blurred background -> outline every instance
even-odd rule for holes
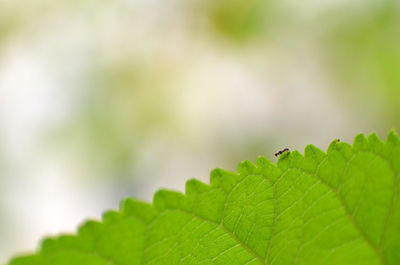
[[[5,263],[13,255],[35,250],[43,236],[75,231],[85,218],[99,218],[105,209],[118,208],[120,199],[130,196],[151,202],[153,192],[162,187],[183,191],[186,179],[195,178],[208,182],[210,170],[217,167],[235,171],[240,160],[248,159],[255,161],[260,154],[275,162],[274,152],[285,147],[302,151],[306,144],[313,143],[324,150],[335,137],[351,143],[356,133],[376,131],[383,139],[390,129],[400,127],[400,2],[393,0],[380,1],[308,0],[124,0],[108,1],[0,0],[0,263]]]

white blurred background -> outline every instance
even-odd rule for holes
[[[86,218],[99,218],[104,210],[118,207],[120,199],[131,196],[148,201],[152,201],[152,194],[161,187],[183,191],[186,179],[195,178],[208,182],[209,171],[216,167],[234,170],[242,159],[255,160],[261,154],[274,161],[273,153],[285,147],[302,151],[306,144],[313,143],[324,150],[335,137],[350,142],[357,133],[375,131],[384,139],[390,128],[396,128],[400,123],[400,11],[398,1],[359,1],[195,0],[136,0],[100,1],[0,0],[0,263],[7,262],[12,256],[35,250],[44,236],[74,231]]]

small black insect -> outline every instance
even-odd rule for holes
[[[285,152],[289,152],[290,150],[288,148],[284,148],[284,149],[275,153],[274,155],[277,157],[280,155]]]

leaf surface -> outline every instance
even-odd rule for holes
[[[332,142],[326,154],[312,145],[307,146],[303,155],[296,151],[282,154],[276,165],[261,156],[255,165],[248,161],[241,162],[237,173],[217,169],[211,172],[210,185],[194,180],[187,181],[185,194],[161,189],[156,193],[152,205],[132,199],[127,199],[122,202],[120,211],[110,211],[104,214],[102,222],[88,221],[79,228],[77,235],[65,235],[44,240],[41,249],[35,254],[14,258],[9,265],[69,265],[82,264],[86,265],[187,264],[230,264],[307,265],[314,264],[391,265],[400,264],[400,200],[399,196],[400,140],[393,130],[384,143],[374,134],[368,136],[358,135],[352,145],[336,141]]]

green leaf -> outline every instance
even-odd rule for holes
[[[67,235],[44,240],[40,251],[35,254],[13,259],[9,265],[80,265],[191,264],[274,264],[278,265],[293,264],[335,264],[369,265],[376,264],[400,264],[400,201],[399,197],[400,141],[396,133],[392,131],[384,144],[374,133],[367,138],[363,135],[357,135],[353,145],[336,141],[331,144],[326,154],[312,145],[306,147],[304,156],[296,151],[281,155],[276,165],[261,156],[255,165],[248,161],[242,162],[237,173],[216,169],[211,173],[210,186],[193,179],[186,183],[186,195],[162,189],[155,194],[153,205],[131,199],[123,200],[120,211],[105,212],[102,222],[89,221],[79,228],[77,235]]]

